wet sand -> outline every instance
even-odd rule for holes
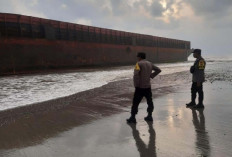
[[[53,156],[60,157],[66,156],[89,157],[119,157],[142,156],[140,157],[153,156],[232,156],[232,150],[229,148],[232,143],[231,129],[232,117],[232,99],[231,95],[232,91],[232,82],[217,81],[212,84],[208,82],[204,84],[205,98],[205,110],[193,110],[184,106],[190,100],[190,79],[188,74],[179,73],[155,78],[157,79],[153,81],[153,95],[155,107],[153,115],[154,119],[154,123],[147,123],[142,119],[146,114],[146,101],[141,102],[136,125],[128,125],[125,120],[130,115],[129,113],[134,90],[131,80],[120,81],[111,83],[102,87],[80,93],[67,97],[15,109],[5,111],[0,113],[0,156],[13,157],[34,157],[38,156],[49,157]],[[165,87],[165,81],[169,82]]]

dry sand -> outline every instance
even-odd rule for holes
[[[222,157],[232,156],[231,144],[232,144],[231,128],[232,118],[232,82],[217,82],[204,84],[205,98],[205,110],[193,110],[184,106],[190,100],[190,80],[187,73],[184,75],[169,75],[156,78],[153,85],[153,95],[155,107],[153,115],[154,119],[154,123],[146,123],[143,119],[146,114],[146,103],[144,100],[140,105],[139,112],[136,125],[128,125],[125,120],[129,117],[129,113],[134,90],[130,79],[111,83],[102,87],[80,93],[67,97],[15,109],[5,111],[0,113],[0,156],[9,157],[97,157],[129,157],[178,156],[209,156]],[[170,82],[165,86],[165,81]]]

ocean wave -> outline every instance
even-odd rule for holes
[[[0,110],[4,110],[10,108],[36,103],[67,96],[80,92],[103,86],[109,83],[121,80],[132,79],[133,75],[133,66],[127,66],[125,67],[120,67],[109,69],[101,69],[98,71],[77,72],[53,74],[39,75],[38,74],[25,76],[18,76],[4,77],[0,78],[0,86],[3,87],[0,92],[0,95],[5,95],[0,97]],[[189,71],[189,67],[193,64],[193,61],[188,61],[186,62],[174,63],[156,64],[161,68],[162,72],[158,78],[161,79],[170,79],[165,81],[171,86],[174,83],[180,83],[184,80],[191,80],[191,74],[187,71]],[[232,61],[222,61],[207,60],[206,73],[206,80],[211,82],[218,81],[232,81]],[[170,75],[170,77],[162,77],[165,75]],[[186,73],[183,76],[182,72]]]
[[[232,77],[231,73],[207,73],[206,76],[206,80],[212,83],[216,81],[225,81],[232,82]]]

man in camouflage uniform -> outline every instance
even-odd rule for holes
[[[159,68],[155,66],[150,62],[146,60],[146,54],[142,52],[139,52],[137,55],[138,62],[137,62],[134,70],[134,74],[133,78],[135,90],[133,101],[133,104],[131,110],[131,117],[128,119],[127,120],[128,123],[136,123],[136,119],[135,117],[138,111],[138,107],[143,97],[145,97],[147,101],[148,106],[147,110],[148,114],[148,116],[144,118],[147,121],[153,121],[152,114],[154,108],[152,98],[151,86],[150,81],[151,77],[152,79],[156,76],[161,72],[160,68]],[[152,73],[153,69],[155,72]]]
[[[205,76],[204,72],[206,64],[205,60],[204,60],[201,55],[201,51],[200,49],[196,49],[193,51],[193,55],[196,60],[193,66],[191,66],[190,71],[192,74],[192,79],[191,96],[191,102],[185,105],[188,107],[200,108],[204,108],[203,101],[204,97],[203,88],[203,83],[205,80]],[[197,105],[196,105],[195,101],[196,97],[196,93],[198,93],[199,97],[199,101]]]

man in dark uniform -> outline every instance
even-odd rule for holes
[[[127,120],[128,123],[136,123],[136,119],[135,117],[138,111],[138,107],[143,97],[145,97],[147,101],[148,106],[147,110],[148,114],[148,116],[144,118],[147,121],[153,121],[152,114],[154,108],[152,98],[151,86],[150,82],[150,78],[152,78],[152,79],[156,76],[161,72],[160,68],[159,68],[155,66],[150,62],[146,60],[146,54],[142,52],[139,52],[137,55],[138,62],[137,62],[134,70],[134,74],[133,78],[135,90],[133,101],[133,104],[131,110],[131,117],[128,119]],[[153,69],[155,72],[152,73]]]
[[[205,76],[204,72],[206,64],[205,60],[204,60],[201,55],[201,51],[200,49],[196,49],[193,51],[193,55],[196,60],[193,66],[191,66],[190,71],[192,74],[192,79],[191,96],[191,102],[185,105],[188,107],[200,108],[204,108],[203,101],[204,97],[203,88],[203,83],[205,80]],[[199,101],[197,105],[196,105],[195,101],[196,97],[196,93],[198,93],[199,97]]]

